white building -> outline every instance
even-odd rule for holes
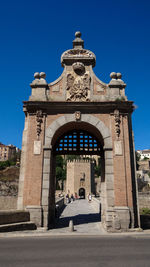
[[[147,149],[143,150],[137,150],[137,153],[139,153],[141,158],[139,159],[142,160],[146,157],[146,158],[150,159],[150,149]]]

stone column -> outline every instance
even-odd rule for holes
[[[44,147],[44,156],[43,169],[43,173],[42,190],[42,199],[41,203],[42,207],[42,226],[46,228],[48,228],[48,216],[49,200],[49,196],[50,178],[50,171],[51,153],[51,148],[47,147]]]
[[[107,230],[108,231],[112,231],[114,228],[114,179],[113,162],[113,153],[112,149],[107,149],[104,151],[105,159],[105,193],[105,227]]]
[[[55,222],[55,192],[56,186],[55,182],[56,184],[55,177],[55,172],[56,162],[55,157],[52,152],[51,154],[50,165],[50,172],[49,189],[49,197],[48,214],[48,228],[54,228]]]

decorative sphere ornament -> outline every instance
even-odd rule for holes
[[[110,78],[113,79],[117,79],[117,74],[115,72],[111,72],[110,74]]]
[[[40,77],[40,76],[39,72],[35,72],[34,75],[34,77],[35,79],[39,79]]]
[[[122,78],[122,74],[121,73],[117,73],[117,79],[121,79]]]
[[[75,35],[76,38],[80,38],[81,36],[81,32],[79,31],[78,30],[75,34]]]
[[[41,78],[45,79],[46,77],[46,76],[45,72],[41,72],[40,74],[40,78]]]

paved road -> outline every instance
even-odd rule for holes
[[[48,236],[50,237],[14,238],[0,238],[0,267],[40,267],[38,266],[45,267],[81,267],[117,267],[150,267],[150,238],[136,237],[91,237],[82,237],[78,236],[64,237],[56,237]]]
[[[58,232],[64,233],[68,231],[68,227],[70,219],[71,220],[73,220],[74,224],[74,229],[79,233],[99,233],[97,234],[105,233],[103,229],[102,228],[100,220],[100,215],[93,209],[93,205],[86,200],[82,199],[83,200],[77,200],[72,203],[70,203],[66,206],[61,215],[56,225],[56,229],[52,230],[54,232]]]

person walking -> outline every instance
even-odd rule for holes
[[[73,203],[74,199],[73,194],[71,194],[71,203]]]
[[[69,202],[69,195],[67,193],[66,198],[66,204],[70,203]]]
[[[90,203],[92,200],[92,196],[89,192],[88,199]]]

